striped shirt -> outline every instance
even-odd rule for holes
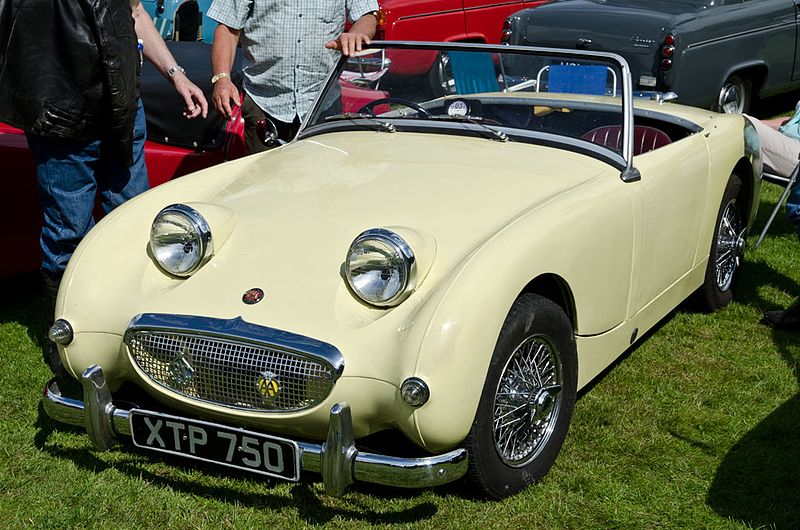
[[[214,0],[207,13],[209,17],[224,25],[241,31],[239,39],[243,52],[244,89],[262,110],[281,121],[292,122],[296,116],[304,118],[330,72],[334,68],[340,52],[324,48],[326,43],[339,37],[344,31],[346,11],[354,21],[366,14],[378,10],[377,0]]]

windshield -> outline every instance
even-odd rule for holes
[[[339,128],[371,129],[380,132],[400,132],[407,131],[470,135],[503,141],[530,141],[535,138],[581,140],[620,154],[623,150],[623,67],[614,56],[579,52],[498,46],[427,44],[418,48],[413,44],[374,43],[374,48],[341,62],[318,100],[301,133],[307,135]]]

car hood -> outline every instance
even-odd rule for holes
[[[172,181],[130,202],[89,235],[101,245],[85,244],[80,261],[94,261],[120,273],[130,268],[136,294],[117,303],[131,303],[127,313],[199,314],[213,299],[215,317],[226,318],[242,317],[251,322],[269,322],[272,327],[332,340],[343,331],[368,324],[388,313],[359,303],[348,290],[341,271],[350,242],[364,230],[380,226],[395,229],[412,244],[422,271],[418,291],[400,307],[420,301],[479,247],[518,218],[549,204],[557,210],[541,227],[545,231],[570,213],[567,202],[555,200],[601,174],[614,179],[619,171],[591,157],[549,147],[476,138],[415,133],[339,132],[312,137]],[[176,202],[191,204],[204,214],[209,207],[230,212],[231,223],[219,223],[209,216],[215,247],[214,257],[190,278],[182,280],[165,276],[145,254],[151,220],[161,208]],[[245,290],[260,287],[266,294],[263,302],[249,308],[241,302]],[[76,263],[74,269],[97,287],[93,270]],[[118,248],[118,240],[137,240],[109,257],[103,248]],[[337,329],[320,329],[319,322],[334,323]],[[127,322],[115,322],[110,329],[123,327]],[[117,224],[117,230],[101,228],[109,224]],[[93,246],[101,256],[90,257]]]
[[[235,210],[239,215],[236,241],[225,251],[255,255],[292,252],[294,256],[315,260],[330,253],[340,262],[349,244],[361,231],[375,227],[406,227],[435,235],[441,251],[459,256],[522,213],[574,187],[609,167],[587,157],[550,148],[511,143],[501,144],[489,140],[452,137],[440,142],[438,136],[423,134],[338,133],[319,136],[292,144],[257,160],[210,197],[209,201]]]

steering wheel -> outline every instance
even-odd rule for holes
[[[374,107],[384,104],[396,104],[405,106],[416,111],[419,117],[425,119],[429,118],[432,114],[416,103],[407,99],[392,97],[388,97],[375,100],[368,103],[361,107],[358,111],[358,113],[367,112],[370,116],[375,117],[374,111]]]

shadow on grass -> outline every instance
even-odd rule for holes
[[[273,488],[278,482],[268,478],[255,478],[252,474],[230,470],[223,470],[217,466],[201,462],[184,460],[140,449],[126,442],[119,447],[129,457],[121,461],[110,462],[98,457],[96,451],[86,448],[71,448],[48,442],[49,437],[57,430],[86,434],[84,429],[56,422],[48,417],[40,404],[36,423],[37,431],[33,442],[36,447],[56,458],[69,460],[77,467],[96,474],[111,469],[158,487],[229,503],[234,503],[252,508],[279,511],[287,509],[295,510],[301,519],[311,525],[325,524],[336,518],[362,522],[373,525],[410,524],[425,521],[435,516],[438,509],[432,501],[421,501],[412,507],[390,511],[377,511],[354,495],[347,495],[340,499],[333,499],[316,492],[314,484],[320,481],[320,476],[313,473],[304,473],[300,482],[290,488],[292,501],[288,503],[285,495],[277,493],[252,493],[247,483],[256,483],[267,488]],[[374,498],[403,499],[413,503],[420,491],[361,484],[356,484],[352,490]],[[180,469],[182,464],[203,473],[203,479],[177,478],[155,473],[148,470],[155,462]],[[241,488],[234,485],[208,485],[215,475],[221,475],[241,481]],[[449,486],[436,490],[446,495],[453,494],[457,486]]]
[[[782,405],[742,438],[725,456],[712,482],[707,498],[707,504],[719,515],[737,520],[755,528],[798,529],[800,525],[800,393]]]
[[[736,294],[735,298],[737,302],[750,306],[762,311],[777,309],[782,309],[779,305],[764,297],[759,291],[766,286],[771,286],[776,290],[785,292],[793,296],[800,296],[800,286],[795,280],[764,262],[746,261],[740,281],[736,287]]]
[[[32,342],[41,348],[43,352],[47,333],[47,321],[44,297],[40,276],[38,271],[16,275],[8,278],[0,279],[0,323],[15,322],[25,327],[26,331]],[[44,352],[41,360],[44,362]]]

